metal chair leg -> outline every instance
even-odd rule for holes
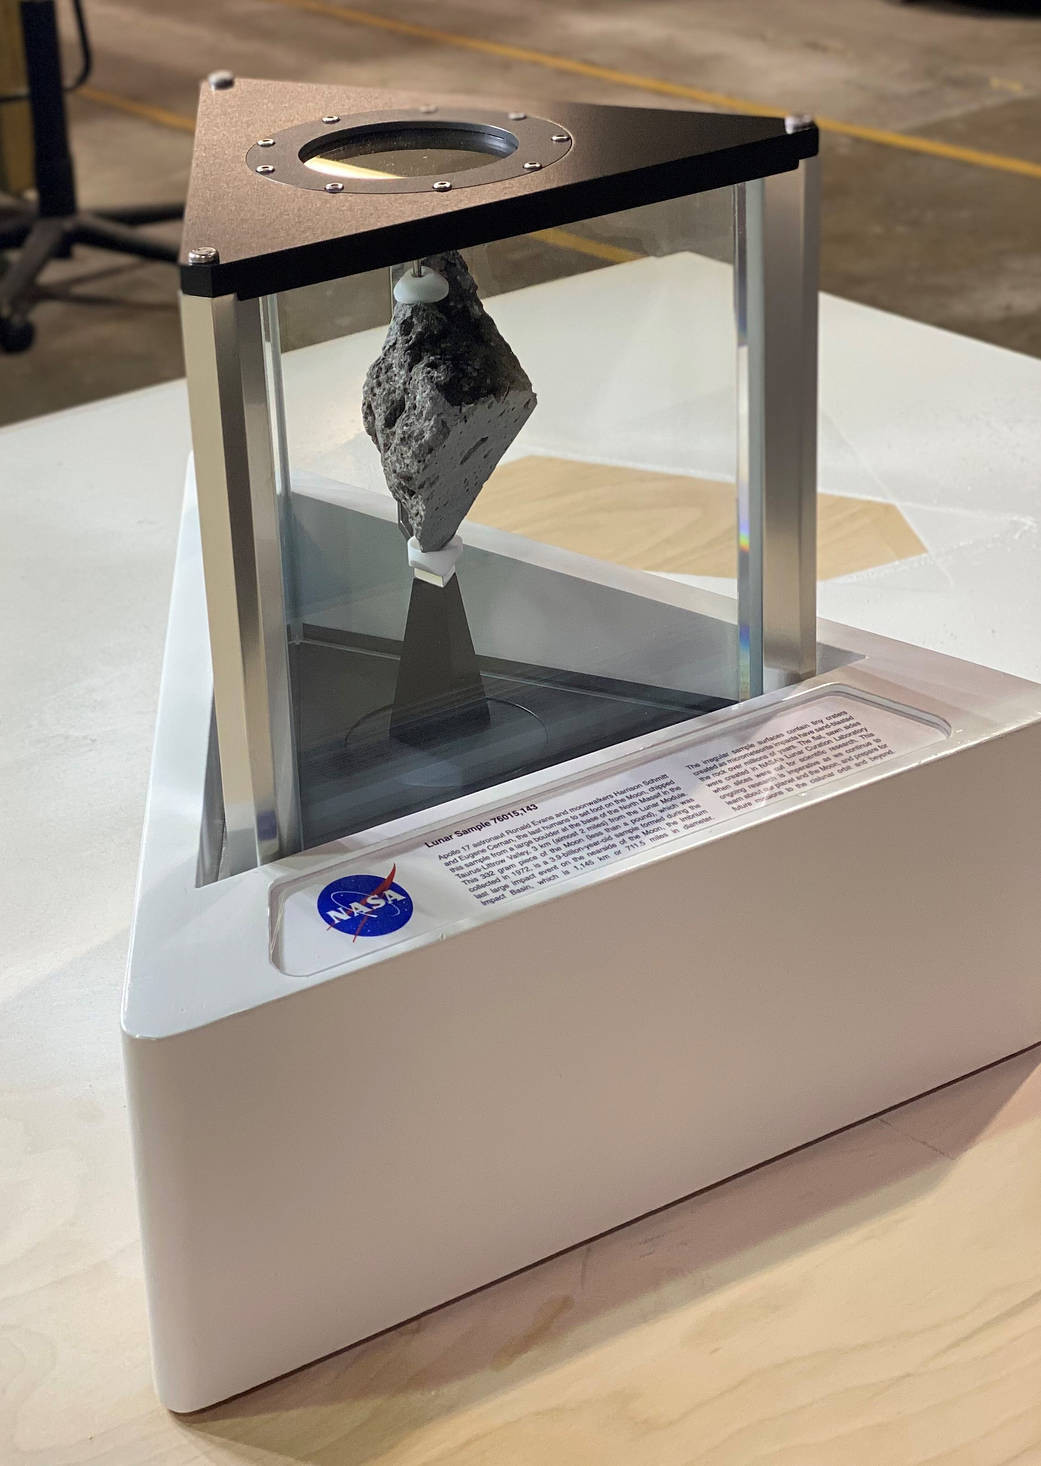
[[[28,237],[36,219],[27,213],[23,215],[8,216],[0,219],[0,251],[20,248]]]
[[[180,220],[183,216],[183,204],[167,203],[163,204],[92,209],[90,213],[93,218],[125,225],[145,225]]]
[[[124,224],[109,221],[96,215],[83,214],[75,222],[72,233],[72,241],[141,258],[176,263],[179,253],[178,246],[154,239],[136,232]]]
[[[22,316],[28,294],[45,265],[62,250],[66,237],[66,221],[62,219],[42,218],[36,221],[28,231],[20,252],[0,280],[0,316]]]
[[[34,328],[28,317],[28,298],[39,274],[52,258],[62,253],[67,244],[68,231],[66,221],[59,218],[40,218],[29,228],[18,254],[8,270],[0,278],[0,350],[10,354],[22,352],[30,347],[34,338]]]

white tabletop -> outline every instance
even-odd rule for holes
[[[10,1417],[0,1428],[0,1457],[6,1462],[233,1460],[172,1437],[164,1447],[116,1450],[124,1418],[139,1420],[152,1408],[119,1052],[119,994],[129,926],[167,603],[188,444],[185,391],[179,382],[3,429],[0,437],[6,532],[0,538],[0,592],[8,634],[2,651],[3,733],[0,794],[5,836],[2,924],[6,952],[0,984],[0,1170],[8,1189],[0,1327],[9,1331]],[[1041,680],[1041,433],[1041,362],[824,296],[822,303],[822,489],[897,502],[931,554],[823,584],[821,614]]]

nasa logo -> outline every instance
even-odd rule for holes
[[[327,885],[317,896],[317,912],[330,928],[358,938],[385,936],[403,927],[413,916],[413,903],[407,891],[395,882],[396,868],[395,864],[386,877],[363,874],[345,876]]]

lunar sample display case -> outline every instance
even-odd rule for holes
[[[183,240],[182,299],[192,438],[122,1025],[157,1386],[170,1409],[194,1410],[313,1360],[672,1200],[1023,1047],[1041,1037],[1034,906],[1041,833],[1041,689],[1018,679],[816,619],[817,133],[810,121],[542,102],[436,98],[220,78],[203,90]],[[683,573],[691,540],[713,547],[726,595]]]

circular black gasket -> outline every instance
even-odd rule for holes
[[[518,112],[500,113],[453,108],[448,111],[422,106],[411,109],[356,114],[343,119],[337,116],[301,123],[258,140],[246,153],[246,166],[267,180],[329,194],[389,194],[450,191],[508,180],[540,171],[563,158],[573,145],[570,130],[547,119]],[[339,170],[319,171],[307,164],[328,150],[385,134],[399,144],[406,134],[449,135],[465,144],[468,139],[489,155],[489,163],[420,176],[384,177],[356,177]]]

